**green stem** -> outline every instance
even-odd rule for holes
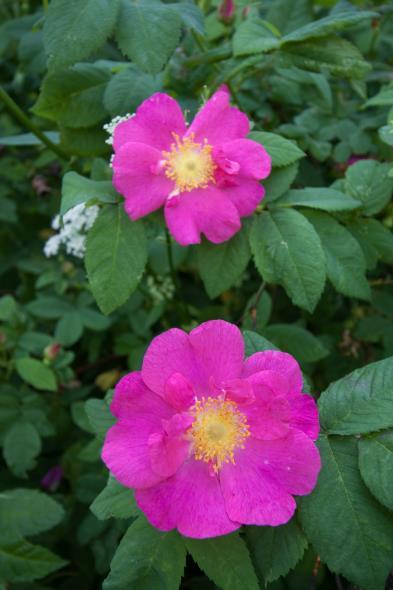
[[[14,117],[17,120],[26,128],[30,130],[36,137],[52,151],[62,159],[69,160],[69,155],[58,146],[51,141],[31,120],[20,108],[6,91],[0,85],[0,100],[2,100],[5,106]]]

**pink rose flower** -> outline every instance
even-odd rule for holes
[[[230,95],[226,87],[222,87],[204,104],[188,129],[179,105],[175,100],[166,94],[156,93],[141,104],[134,116],[118,124],[114,129],[113,142],[115,154],[113,160],[113,183],[117,191],[125,197],[125,210],[132,220],[136,220],[162,207],[169,230],[175,239],[182,245],[200,243],[202,232],[210,242],[219,243],[229,239],[241,228],[240,218],[251,215],[264,196],[264,190],[259,181],[269,175],[271,168],[271,158],[260,144],[245,138],[249,131],[249,123],[245,114],[229,104]]]
[[[314,443],[319,431],[317,407],[313,399],[302,392],[302,375],[296,360],[288,354],[276,351],[257,352],[245,360],[243,338],[237,326],[217,320],[204,323],[188,334],[178,329],[170,329],[154,339],[146,352],[141,372],[130,373],[117,384],[111,410],[118,422],[107,432],[102,454],[103,460],[115,478],[125,486],[134,488],[137,504],[154,526],[163,531],[175,529],[187,537],[204,538],[227,534],[245,524],[277,526],[287,522],[297,508],[293,496],[309,494],[315,486],[320,466],[319,453]]]

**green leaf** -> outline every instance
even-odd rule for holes
[[[109,318],[103,315],[99,312],[89,308],[82,308],[80,309],[82,320],[86,328],[95,331],[103,331],[109,328],[111,322]]]
[[[132,3],[122,0],[121,7],[115,37],[121,51],[134,62],[142,70],[148,73],[155,74],[162,70],[178,44],[181,31],[181,19],[177,11],[167,4],[152,0],[148,0],[142,3]]]
[[[299,164],[296,162],[284,167],[273,169],[271,173],[267,179],[264,179],[263,184],[266,192],[265,201],[267,203],[273,202],[287,192],[294,181],[298,173]]]
[[[47,391],[57,391],[57,386],[56,378],[55,374],[51,368],[45,365],[39,360],[28,357],[24,357],[16,360],[16,370],[22,379],[37,389]]]
[[[2,525],[0,531],[0,543],[9,544],[19,540],[23,536],[35,535],[52,528],[58,524],[64,517],[64,511],[61,505],[48,495],[37,490],[27,489],[13,489],[0,492],[0,518]]]
[[[274,204],[280,206],[299,206],[328,211],[350,211],[361,207],[362,203],[343,193],[333,189],[327,188],[304,188],[306,189],[291,190]]]
[[[25,331],[21,336],[18,341],[18,346],[22,348],[28,352],[33,353],[38,355],[42,355],[44,348],[53,342],[53,338],[44,333],[37,332],[33,331]]]
[[[393,84],[382,87],[378,93],[372,97],[365,103],[365,107],[376,106],[393,106]]]
[[[374,215],[380,211],[388,204],[391,199],[393,190],[393,179],[388,176],[390,168],[390,164],[383,164],[373,160],[362,160],[350,166],[347,170],[345,180],[345,187],[349,194],[363,204],[362,211],[365,215],[370,216]]]
[[[392,387],[393,377],[393,357],[370,364],[354,371],[343,378],[331,384],[322,394],[318,401],[321,425],[329,433],[346,435],[363,433],[367,433],[386,428],[393,427],[393,391]]]
[[[81,316],[78,311],[74,311],[66,314],[59,320],[56,326],[55,333],[55,338],[58,342],[64,346],[70,346],[79,340],[83,332],[83,325]]]
[[[362,478],[372,493],[379,501],[393,511],[393,496],[392,492],[393,486],[393,431],[387,431],[376,435],[371,438],[364,438],[359,441],[359,466]]]
[[[67,313],[73,311],[73,307],[66,301],[58,297],[52,296],[44,296],[27,303],[26,310],[35,316],[47,319],[56,319],[61,317]]]
[[[214,298],[229,289],[243,274],[248,264],[251,254],[249,246],[247,233],[244,230],[237,233],[234,238],[221,244],[213,244],[205,239],[197,249],[198,269],[209,297]]]
[[[0,545],[0,579],[9,582],[28,582],[45,576],[57,570],[68,563],[43,547],[38,545],[34,545],[22,540],[16,543],[4,545]]]
[[[389,124],[382,127],[378,130],[378,134],[381,140],[388,145],[393,147],[393,124]]]
[[[324,358],[329,354],[329,350],[324,346],[320,340],[307,330],[299,326],[292,324],[272,324],[266,327],[265,332],[266,336],[270,340],[281,350],[288,352],[292,355],[300,362],[315,362]]]
[[[108,404],[104,400],[98,399],[88,399],[85,404],[85,409],[91,426],[96,434],[100,436],[104,436],[109,428],[115,423],[115,418],[111,413]]]
[[[288,44],[280,51],[278,56],[281,60],[284,67],[291,67],[295,66],[301,69],[324,73],[325,72],[329,73],[335,76],[353,79],[362,79],[370,71],[371,67],[364,59],[357,47],[345,39],[333,36],[297,43],[292,43]]]
[[[94,64],[88,64],[80,63],[67,70],[61,70],[48,75],[44,80],[39,98],[32,110],[37,115],[54,121],[70,128],[90,127],[102,121],[107,115],[103,102],[104,92],[110,77],[110,72],[107,68]]]
[[[17,477],[26,477],[26,472],[35,467],[36,463],[35,459],[41,450],[41,440],[35,427],[30,423],[21,420],[13,424],[7,432],[4,439],[3,450],[4,459],[11,470]]]
[[[93,503],[91,504],[90,509],[98,519],[103,520],[110,518],[129,518],[138,516],[139,512],[135,502],[134,495],[132,490],[123,486],[110,475],[106,486],[95,499]]]
[[[89,56],[103,44],[112,32],[116,21],[119,5],[119,0],[51,0],[45,15],[44,34],[44,45],[48,60],[48,66],[50,70],[57,70],[68,66]]]
[[[233,37],[233,52],[236,57],[240,56],[267,52],[280,46],[281,43],[278,35],[273,32],[274,28],[267,22],[251,14],[247,19],[240,24]]]
[[[325,254],[327,275],[337,291],[351,297],[369,300],[371,295],[370,287],[367,281],[366,274],[366,263],[361,249],[358,243],[348,231],[331,216],[323,213],[309,212],[307,217],[314,227],[321,241],[323,249]]]
[[[100,309],[104,314],[108,314],[121,305],[126,302],[131,293],[135,290],[142,276],[147,258],[146,239],[143,224],[139,222],[132,222],[123,210],[123,205],[117,206],[107,206],[102,209],[93,227],[88,234],[85,260],[87,272],[91,289]]]
[[[268,350],[277,350],[277,347],[271,342],[259,334],[252,331],[246,330],[242,333],[244,334],[245,348],[245,356],[248,357],[257,352]]]
[[[79,204],[92,202],[107,203],[112,203],[116,202],[118,195],[114,189],[111,181],[98,181],[92,180],[80,175],[76,172],[70,171],[64,175],[62,183],[62,195],[60,213],[62,216],[70,209]]]
[[[188,2],[179,2],[170,4],[172,9],[178,12],[183,22],[184,26],[202,35],[206,35],[204,20],[204,15],[200,8],[196,5]]]
[[[272,582],[281,576],[285,576],[297,563],[301,559],[308,544],[307,540],[294,518],[288,524],[276,527],[247,527],[246,532],[246,540],[251,552],[256,569],[265,583]]]
[[[312,4],[310,0],[296,0],[296,3],[291,0],[276,0],[272,3],[269,6],[266,19],[277,27],[283,35],[304,26],[311,21],[313,17],[312,8]]]
[[[106,155],[110,152],[109,147],[106,143],[108,136],[104,129],[99,127],[94,127],[78,129],[74,129],[66,127],[60,127],[61,139],[61,147],[70,154],[84,157],[101,156]]]
[[[158,78],[142,72],[135,67],[132,66],[114,75],[106,88],[104,98],[104,103],[105,107],[112,116],[119,115],[124,115],[134,112],[141,103],[153,94],[161,89],[162,85]]]
[[[313,227],[304,216],[294,210],[288,209],[274,210],[270,213],[264,212],[254,219],[250,235],[250,243],[256,266],[264,279],[268,282],[281,284],[295,304],[311,312],[315,307],[323,291],[326,276],[324,255],[320,241]]]
[[[393,263],[393,235],[391,230],[386,227],[378,220],[371,218],[368,219],[360,218],[354,220],[347,225],[348,230],[352,233],[359,243],[363,251],[367,263],[367,267],[373,269],[379,259],[387,263]]]
[[[14,317],[17,312],[17,304],[14,298],[10,295],[5,295],[0,298],[0,321],[9,321]]]
[[[196,539],[186,538],[185,542],[188,550],[202,571],[222,590],[259,590],[259,585],[246,544],[236,532],[225,536],[200,540]]]
[[[123,538],[112,560],[110,572],[103,585],[103,590],[125,590],[131,588],[138,588],[138,590],[150,590],[154,589],[171,590],[178,590],[185,565],[186,553],[182,538],[175,531],[163,533],[149,525],[144,518],[140,516],[130,527]]]
[[[295,162],[306,155],[295,143],[296,142],[287,139],[276,134],[272,133],[258,131],[254,131],[249,134],[249,138],[261,144],[272,158],[272,167],[278,167],[287,166]]]
[[[354,584],[368,590],[382,590],[392,565],[393,543],[393,523],[386,510],[374,500],[360,477],[358,466],[357,441],[349,438],[344,439],[321,436],[319,441],[322,463],[322,468],[317,485],[312,494],[300,499],[300,519],[306,534],[318,554],[331,570],[342,574]]]
[[[15,135],[4,137],[6,136],[0,137],[0,145],[19,146],[31,146],[42,145],[42,140],[32,133],[24,133],[22,134]],[[46,131],[48,132],[43,132],[46,137],[55,144],[59,144],[59,133],[55,131]]]
[[[354,26],[362,22],[379,17],[379,13],[368,11],[352,11],[340,12],[337,14],[333,14],[307,24],[283,37],[283,44],[302,41],[325,36]]]

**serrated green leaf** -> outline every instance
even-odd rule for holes
[[[112,560],[110,572],[103,585],[103,590],[125,590],[131,588],[138,588],[138,590],[151,590],[155,588],[165,590],[178,590],[185,565],[186,551],[181,537],[175,531],[163,533],[149,525],[143,517],[139,517],[130,527],[123,538]]]
[[[38,116],[49,119],[67,127],[73,128],[90,127],[102,121],[107,115],[103,102],[104,92],[111,75],[107,68],[94,64],[78,64],[67,70],[61,70],[47,76],[44,80],[38,100],[32,110]]]
[[[253,15],[249,17],[238,26],[233,37],[233,52],[236,57],[246,55],[268,52],[280,46],[281,42],[277,34],[274,34],[272,26],[267,22]]]
[[[116,74],[115,74],[107,85],[104,96],[104,103],[105,107],[112,116],[121,115],[125,115],[134,112],[141,103],[153,94],[161,89],[162,84],[158,77],[147,74],[132,66]]]
[[[78,311],[74,311],[66,314],[59,320],[56,326],[55,333],[55,338],[58,342],[64,346],[70,346],[79,340],[82,335],[83,331],[83,325],[81,316]]]
[[[272,158],[272,167],[278,167],[287,166],[295,162],[305,156],[304,152],[297,146],[295,142],[273,133],[257,131],[254,131],[249,134],[249,138],[261,144]]]
[[[370,216],[374,215],[380,211],[388,204],[391,199],[393,190],[393,179],[388,176],[390,165],[381,163],[374,160],[362,160],[350,166],[347,170],[345,178],[345,187],[347,192],[354,198],[358,200],[362,203],[362,211],[365,215]]]
[[[50,70],[57,70],[68,66],[87,57],[104,43],[111,33],[116,21],[119,5],[119,0],[51,0],[45,16],[44,33],[44,45],[48,60],[48,66]]]
[[[123,486],[110,475],[106,486],[95,499],[93,503],[91,504],[90,509],[98,519],[103,520],[110,518],[129,518],[138,516],[140,513],[135,503],[134,494],[132,490]]]
[[[247,233],[243,230],[235,235],[232,239],[220,244],[213,244],[205,240],[197,249],[198,269],[209,297],[214,298],[230,288],[241,276],[247,267],[251,254],[249,246]]]
[[[265,203],[271,203],[287,192],[294,181],[298,173],[299,164],[297,162],[275,169],[274,168],[268,178],[263,181],[265,189]]]
[[[308,544],[307,540],[294,518],[288,524],[276,527],[247,527],[246,532],[246,540],[251,552],[256,569],[266,584],[274,581],[281,576],[285,576],[297,563],[301,559]]]
[[[367,219],[363,218],[359,218],[352,221],[347,225],[347,229],[352,233],[359,243],[361,247],[367,263],[367,267],[371,269],[374,268],[379,258],[385,263],[393,263],[393,235],[391,230],[386,227],[378,220],[371,218]]]
[[[102,209],[93,227],[88,234],[85,260],[87,272],[91,289],[100,309],[104,314],[108,314],[121,305],[126,302],[131,293],[135,290],[142,276],[147,258],[146,238],[143,225],[140,221],[132,222],[124,212],[122,205],[117,206],[107,206]]]
[[[379,501],[393,511],[393,497],[392,493],[393,485],[393,431],[386,431],[369,438],[364,438],[359,441],[359,466],[362,478],[372,493]]]
[[[393,105],[393,84],[382,87],[377,94],[372,97],[365,103],[365,107],[376,106],[389,106]]]
[[[73,308],[68,301],[63,300],[59,297],[51,296],[43,296],[34,300],[27,304],[26,309],[27,311],[40,318],[51,319],[56,319],[61,317],[67,313],[73,311]]]
[[[11,320],[17,311],[17,304],[15,300],[12,296],[8,295],[4,295],[4,296],[0,298],[0,321],[7,321]]]
[[[393,427],[393,391],[392,387],[393,375],[393,357],[370,364],[358,369],[341,379],[331,384],[322,394],[318,401],[321,425],[328,433],[347,435],[372,432],[386,428]]]
[[[35,535],[56,526],[64,516],[64,511],[61,505],[48,495],[37,490],[27,489],[14,489],[10,490],[5,490],[0,493],[0,518],[2,525],[0,531],[0,543],[9,544],[18,541],[21,537]]]
[[[0,579],[9,582],[28,582],[45,576],[57,570],[68,563],[45,548],[38,545],[34,545],[22,540],[14,544],[0,545]]]
[[[54,371],[49,367],[45,365],[39,360],[28,357],[24,357],[16,360],[15,366],[20,377],[25,381],[37,389],[47,391],[57,391],[57,386],[56,377]]]
[[[271,324],[265,328],[264,332],[269,340],[271,340],[279,349],[290,353],[300,362],[315,362],[324,358],[329,354],[329,350],[324,346],[322,342],[307,330],[294,324]]]
[[[191,555],[198,565],[213,582],[222,590],[238,590],[240,587],[243,590],[259,590],[258,582],[247,547],[237,532],[230,535],[202,540],[185,538],[187,548]]]
[[[386,510],[376,502],[361,479],[358,467],[357,441],[348,437],[343,439],[332,437],[321,436],[318,443],[321,454],[322,467],[317,486],[309,496],[300,499],[300,519],[306,534],[323,561],[331,570],[342,574],[353,583],[367,590],[382,590],[391,567],[393,550],[393,523]]]
[[[254,219],[250,235],[250,243],[256,266],[264,279],[268,282],[281,284],[285,289],[295,304],[311,312],[315,307],[322,293],[324,287],[326,276],[324,255],[320,241],[313,227],[304,216],[294,210],[288,209],[262,213]]]
[[[110,181],[98,181],[92,180],[80,175],[76,172],[70,171],[64,175],[62,183],[62,195],[60,213],[62,216],[70,209],[79,204],[91,201],[103,203],[113,203],[117,201],[118,196]]]
[[[283,35],[304,26],[311,21],[313,17],[312,6],[312,2],[309,0],[296,0],[296,3],[291,0],[277,0],[269,5],[266,19],[277,27]]]
[[[242,333],[244,334],[245,348],[245,352],[246,358],[257,352],[268,350],[277,350],[277,347],[271,342],[259,334],[250,330],[246,330]]]
[[[29,422],[19,420],[12,425],[8,430],[5,436],[3,446],[3,453],[5,461],[12,472],[19,477],[26,477],[26,472],[35,467],[36,462],[35,459],[41,450],[41,439],[35,427]]]
[[[95,433],[100,436],[104,436],[109,428],[115,423],[115,418],[111,413],[108,405],[104,400],[98,399],[90,399],[86,401],[85,406],[86,413],[88,417],[89,422]]]
[[[317,212],[308,212],[307,217],[314,227],[321,241],[323,249],[325,254],[327,275],[330,280],[337,291],[351,297],[369,300],[371,296],[370,288],[366,276],[366,263],[361,249],[358,243],[349,232],[332,217],[326,214]]]
[[[155,74],[162,70],[178,44],[181,31],[181,19],[177,11],[167,4],[152,0],[133,4],[129,2],[122,0],[115,35],[116,40],[121,51],[134,62],[142,70],[148,73]]]
[[[327,188],[308,188],[295,190],[291,190],[275,202],[275,206],[297,206],[323,210],[324,211],[349,211],[357,209],[361,207],[362,203],[343,193],[326,187]]]
[[[178,12],[185,26],[186,27],[202,35],[206,35],[204,20],[204,15],[201,9],[195,4],[187,2],[179,2],[171,4],[171,8]]]

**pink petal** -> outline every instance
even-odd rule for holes
[[[164,392],[164,396],[167,402],[173,407],[178,410],[184,410],[190,407],[193,403],[195,397],[195,393],[191,385],[185,377],[180,373],[173,373],[168,379],[165,384]]]
[[[205,104],[197,114],[187,132],[187,136],[194,133],[196,142],[202,142],[207,138],[208,143],[213,145],[230,141],[236,139],[245,137],[249,132],[250,127],[246,115],[236,108],[229,105],[229,93],[223,89],[219,89]]]
[[[229,175],[234,167],[234,163],[238,164],[237,176],[260,180],[267,177],[271,171],[271,158],[263,147],[255,141],[248,139],[237,139],[215,146],[212,153],[214,161],[225,171],[229,165]]]
[[[242,370],[244,355],[244,344],[243,337],[239,329],[235,325],[222,320],[214,320],[203,323],[191,331],[189,338],[197,363],[204,375],[204,382],[210,384],[213,382],[219,387],[228,380],[237,379]]]
[[[163,478],[152,471],[148,449],[148,441],[151,434],[162,430],[162,420],[168,420],[173,416],[173,411],[163,400],[148,389],[142,382],[139,371],[128,375],[121,380],[116,387],[114,398],[111,405],[111,411],[120,421],[110,428],[106,436],[102,452],[102,459],[116,479],[128,487],[140,487],[151,486]]]
[[[202,232],[208,240],[214,243],[220,243],[229,239],[242,227],[237,209],[225,195],[225,191],[211,185],[209,187],[182,193],[177,197],[168,200],[165,206],[165,219],[171,233],[177,242],[183,246],[200,243]]]
[[[125,209],[128,215],[134,220],[138,219],[163,206],[167,197],[173,188],[173,184],[157,166],[162,154],[156,149],[141,143],[128,143],[122,145],[115,155],[113,161],[113,183],[117,191],[125,197]]]
[[[225,399],[227,399],[235,402],[238,404],[244,404],[249,405],[255,402],[255,395],[253,391],[252,385],[247,381],[243,379],[233,379],[223,383],[220,392],[225,391]]]
[[[160,150],[168,150],[174,139],[173,133],[177,134],[181,137],[186,131],[186,127],[181,109],[177,102],[171,96],[161,93],[156,93],[146,100],[138,107],[135,116],[117,125],[114,132],[114,140],[113,144],[116,152],[124,144],[130,142],[135,142],[147,144]]]
[[[255,398],[255,402],[247,407],[241,408],[247,417],[247,421],[250,427],[251,435],[259,439],[270,440],[286,436],[289,431],[289,425],[291,418],[291,410],[289,402],[286,397],[288,392],[288,386],[283,377],[279,374],[273,371],[262,371],[252,375],[248,378],[248,382],[252,385]]]
[[[189,453],[190,445],[190,441],[185,438],[185,430],[190,424],[186,416],[182,417],[179,413],[166,423],[166,432],[158,432],[150,435],[148,442],[150,460],[154,472],[161,476],[166,478],[172,476],[180,467],[186,459]]]
[[[318,409],[315,401],[309,394],[300,394],[298,395],[291,395],[288,399],[291,409],[291,426],[303,432],[313,440],[317,440],[319,433],[319,424]]]
[[[281,374],[286,380],[291,389],[291,393],[301,392],[303,384],[302,374],[299,366],[295,359],[289,354],[278,351],[268,350],[270,351],[258,352],[252,355],[245,361],[243,373],[243,377],[247,377],[257,372],[267,370],[271,370]]]
[[[145,354],[141,371],[143,380],[148,387],[165,398],[165,387],[169,378],[175,373],[181,373],[186,380],[193,386],[198,394],[205,388],[200,383],[200,379],[199,370],[195,362],[194,353],[189,340],[189,336],[181,330],[173,328],[154,338],[150,344]]]
[[[291,495],[276,482],[263,468],[263,458],[262,449],[265,442],[248,439],[245,449],[238,451],[235,456],[235,464],[228,463],[223,466],[220,475],[220,481],[228,515],[232,520],[247,524],[276,526],[286,523],[292,516],[296,508],[295,502]]]
[[[259,448],[258,453],[260,463],[266,475],[271,477],[282,489],[291,494],[300,495],[305,495],[310,493],[316,485],[317,478],[321,465],[318,449],[308,436],[298,430],[292,429],[285,438],[279,439],[272,441],[258,441]]]
[[[252,214],[263,199],[265,194],[265,189],[260,183],[254,180],[243,178],[238,178],[238,184],[231,186],[226,186],[222,189],[227,199],[229,199],[236,208],[240,216],[244,217]]]
[[[143,490],[137,490],[135,495],[138,506],[145,514],[153,526],[161,530],[166,531],[176,528],[182,535],[194,538],[207,538],[227,534],[239,528],[240,524],[229,519],[225,510],[223,497],[217,477],[210,475],[207,464],[190,458],[179,470],[174,476],[149,489]]]

